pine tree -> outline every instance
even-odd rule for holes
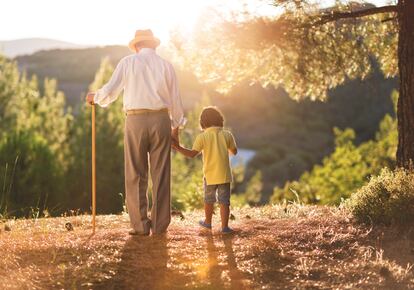
[[[124,159],[123,146],[124,114],[122,110],[122,97],[120,96],[115,102],[106,108],[102,108],[96,105],[96,145],[97,157],[96,161],[97,167],[97,209],[99,213],[112,213],[121,211],[123,202],[122,198],[119,194],[124,192]],[[82,104],[77,117],[71,130],[70,139],[71,155],[69,160],[70,166],[68,174],[68,188],[72,194],[76,194],[77,198],[74,198],[71,207],[86,210],[90,204],[91,180],[91,109],[89,105]],[[101,64],[95,76],[93,83],[89,87],[90,91],[95,91],[104,85],[111,77],[113,69],[108,59],[104,59]]]

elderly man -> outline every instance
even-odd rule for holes
[[[149,235],[150,231],[154,234],[160,234],[166,231],[171,219],[170,176],[170,162],[171,142],[172,138],[178,141],[178,128],[185,123],[182,103],[179,92],[174,68],[171,64],[157,55],[155,49],[160,43],[159,39],[155,38],[151,30],[137,30],[134,38],[129,44],[129,48],[136,53],[122,59],[117,66],[109,82],[97,91],[88,93],[86,101],[91,104],[96,104],[105,107],[117,99],[120,92],[124,89],[123,100],[123,107],[126,114],[124,143],[126,203],[132,229],[129,234],[136,235]],[[148,215],[148,201],[147,194],[149,169],[152,177],[152,206],[150,219]]]

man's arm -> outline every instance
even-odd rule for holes
[[[103,107],[105,107],[116,100],[119,94],[124,87],[124,63],[122,60],[118,64],[111,77],[111,78],[102,88],[95,92],[89,92],[86,97],[86,101],[90,104],[94,104],[95,103]]]
[[[172,127],[177,130],[177,137],[178,135],[178,128],[184,126],[187,120],[184,116],[184,111],[181,97],[179,91],[178,83],[175,71],[173,66],[168,62],[168,69],[167,80],[170,97],[171,103],[170,111]]]
[[[179,127],[175,127],[177,128],[173,128],[171,132],[171,135],[174,142],[175,140],[176,144],[179,144]]]

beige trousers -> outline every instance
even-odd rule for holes
[[[170,178],[171,158],[170,160],[171,146],[171,124],[168,112],[164,111],[157,112],[147,112],[135,115],[128,115],[126,119],[124,140],[125,146],[125,174],[126,204],[130,219],[131,227],[135,230],[141,233],[149,233],[150,229],[155,233],[161,233],[166,231],[171,219]],[[152,181],[152,205],[150,219],[148,216],[148,197],[147,193],[148,185],[148,175],[149,169]]]

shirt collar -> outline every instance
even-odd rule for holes
[[[155,54],[155,49],[149,48],[143,48],[139,50],[138,54],[140,55],[143,54],[141,55],[150,54]]]
[[[221,127],[210,127],[205,129],[206,132],[211,131],[216,131],[224,129]]]

